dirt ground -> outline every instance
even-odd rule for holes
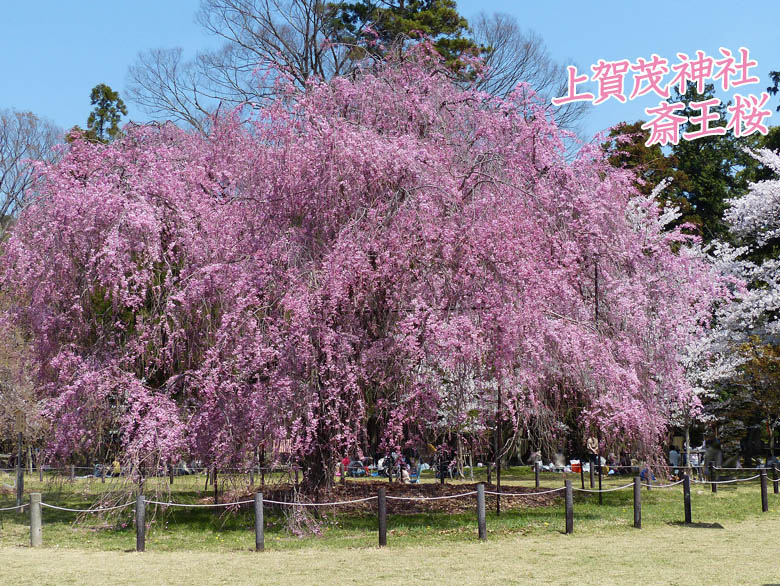
[[[353,500],[376,496],[380,488],[385,488],[387,497],[412,498],[416,500],[401,500],[387,499],[388,514],[445,513],[473,512],[476,506],[476,494],[469,498],[457,498],[447,499],[438,497],[454,496],[476,491],[477,484],[403,484],[382,479],[350,482],[345,485],[336,484],[333,488],[314,497],[299,495],[301,502],[336,502]],[[543,490],[532,487],[504,486],[501,491],[515,495],[520,494],[524,496],[509,496],[502,494],[502,508],[509,509],[516,507],[529,508],[549,505],[562,497],[562,492],[537,495],[531,494]],[[265,500],[289,502],[293,496],[292,486],[286,485],[281,487],[267,487],[263,492]],[[376,501],[339,506],[339,511],[373,511],[376,507]],[[249,492],[227,492],[222,498],[226,500],[245,500],[252,497]],[[489,509],[495,507],[495,495],[486,495],[486,505]],[[495,486],[486,485],[486,491],[495,491]],[[203,503],[214,502],[204,498]]]

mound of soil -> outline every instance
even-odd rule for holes
[[[476,494],[454,498],[442,498],[476,491],[476,484],[408,484],[390,483],[384,480],[371,480],[349,481],[344,485],[336,484],[331,488],[315,496],[297,494],[297,500],[303,503],[333,503],[353,500],[376,496],[380,487],[385,489],[387,497],[387,509],[389,514],[437,513],[450,513],[473,512],[476,508]],[[502,494],[501,503],[502,509],[524,508],[546,506],[551,504],[562,497],[562,493],[532,494],[540,491],[534,487],[508,485],[502,487],[502,493],[509,493],[523,496],[510,496]],[[271,501],[291,502],[295,500],[293,487],[289,485],[266,486],[263,490],[264,500]],[[339,512],[376,512],[376,499],[364,502],[334,505]],[[251,497],[249,492],[241,495],[229,493],[224,495],[221,500],[244,500]],[[486,495],[486,508],[495,507],[495,495]],[[486,491],[495,491],[495,486],[486,485]],[[395,500],[396,497],[411,500]],[[318,507],[322,510],[329,507]]]

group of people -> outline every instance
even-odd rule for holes
[[[417,475],[421,464],[414,464],[411,458],[401,453],[393,451],[388,455],[377,459],[375,465],[370,458],[361,459],[357,458],[351,459],[348,455],[342,459],[340,469],[336,474],[341,475],[341,469],[343,469],[345,475],[355,477],[373,476],[373,475],[389,477],[400,480],[400,482],[408,484],[412,482],[413,469]]]
[[[93,473],[93,477],[116,477],[121,475],[121,465],[118,459],[114,459],[114,460],[110,466],[107,464],[101,464],[95,463]]]

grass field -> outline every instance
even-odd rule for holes
[[[584,533],[568,536],[558,533],[527,535],[504,535],[484,543],[466,542],[428,542],[424,545],[393,544],[383,550],[373,547],[326,549],[311,545],[298,551],[279,551],[257,554],[244,551],[212,551],[131,553],[13,547],[0,548],[0,579],[5,584],[27,585],[70,584],[199,584],[424,584],[562,584],[723,585],[780,583],[780,568],[777,562],[777,537],[780,533],[780,521],[774,513],[771,518],[728,523],[721,529],[664,525],[638,531],[617,530],[596,535]]]
[[[11,584],[279,584],[428,583],[451,584],[589,584],[747,584],[780,583],[780,566],[777,562],[780,537],[780,497],[769,492],[770,512],[762,514],[757,481],[722,487],[716,495],[706,485],[694,485],[692,494],[694,526],[684,526],[681,487],[643,491],[643,530],[632,528],[632,492],[628,490],[605,494],[602,506],[594,495],[575,495],[575,535],[563,535],[563,507],[560,498],[548,506],[505,510],[500,517],[488,514],[488,543],[477,543],[474,513],[389,515],[388,548],[377,549],[376,518],[371,514],[347,514],[328,508],[321,520],[322,536],[299,538],[289,533],[280,514],[267,513],[266,553],[254,554],[253,518],[249,510],[226,514],[204,509],[158,511],[149,530],[146,554],[132,553],[135,535],[130,512],[108,520],[90,516],[75,524],[76,514],[44,509],[44,548],[30,550],[27,515],[0,512],[0,582]],[[44,501],[75,508],[91,505],[100,491],[117,489],[116,481],[66,480],[27,481],[27,490],[43,492]],[[177,478],[170,496],[176,502],[196,502],[204,496],[204,477]],[[505,477],[505,490],[534,483],[527,469],[512,469]],[[560,487],[561,475],[544,474],[542,486]],[[605,488],[630,481],[624,477],[605,479]],[[12,504],[11,495],[2,494],[0,507]],[[13,480],[0,475],[0,486]]]

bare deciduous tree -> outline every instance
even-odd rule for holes
[[[13,218],[27,203],[28,190],[31,186],[34,171],[32,161],[39,160],[49,160],[56,155],[51,148],[56,144],[62,142],[64,132],[51,123],[38,117],[30,112],[19,112],[2,108],[0,112],[0,240],[4,234]]]
[[[487,72],[479,82],[480,88],[489,93],[503,97],[509,93],[521,82],[525,82],[547,103],[554,112],[557,123],[564,128],[574,129],[587,110],[587,104],[581,101],[556,108],[549,103],[550,98],[566,94],[568,83],[566,67],[553,60],[542,38],[532,31],[523,31],[516,18],[510,15],[498,13],[489,16],[482,13],[472,21],[472,32],[475,42],[489,49],[485,61]]]
[[[152,115],[185,123],[203,131],[209,114],[220,104],[231,106],[260,103],[273,94],[275,71],[282,70],[301,87],[313,76],[325,79],[349,73],[367,53],[356,46],[328,41],[340,38],[337,5],[321,0],[203,0],[196,19],[202,26],[224,42],[219,50],[201,53],[192,61],[183,61],[181,49],[159,49],[142,53],[129,72],[129,94],[131,99],[148,110]],[[496,95],[505,96],[520,82],[526,82],[545,100],[565,92],[567,81],[566,68],[554,62],[540,36],[522,31],[514,17],[504,14],[482,15],[475,19],[471,32],[475,43],[491,49],[487,57],[488,75],[480,81],[482,89]],[[554,109],[559,125],[573,130],[585,111],[585,104],[577,103]],[[367,23],[351,23],[359,30]]]
[[[40,440],[44,432],[45,424],[40,415],[34,391],[32,376],[28,366],[25,341],[18,330],[6,324],[0,333],[0,443],[6,447],[15,446],[18,432],[23,431],[27,442]],[[7,295],[0,291],[0,310],[7,309]],[[24,428],[19,429],[20,414],[23,414]]]
[[[206,116],[220,103],[231,105],[261,102],[273,92],[274,71],[283,70],[301,87],[312,75],[326,79],[349,70],[352,56],[347,47],[328,42],[328,4],[320,0],[203,0],[196,20],[207,30],[225,41],[219,50],[201,53],[192,61],[182,61],[181,49],[147,51],[141,54],[138,61],[129,71],[130,98],[154,115],[172,118],[202,130]]]
[[[213,100],[201,88],[196,63],[183,61],[181,48],[173,49],[156,49],[141,53],[136,63],[130,67],[128,76],[130,83],[128,92],[130,99],[145,108],[152,116],[165,118],[188,124],[200,131],[204,131],[204,121],[210,112]]]

